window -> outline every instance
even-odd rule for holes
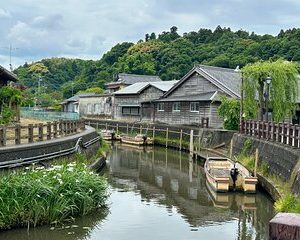
[[[140,108],[138,107],[122,107],[122,115],[140,116],[138,115],[140,115]]]
[[[191,102],[190,105],[190,111],[193,112],[199,112],[200,106],[199,102]]]
[[[100,112],[100,105],[101,104],[97,103],[95,104],[94,105],[94,114],[99,114]]]
[[[92,104],[88,103],[90,104],[87,104],[87,113],[90,114],[92,113]]]
[[[179,112],[180,110],[180,102],[174,102],[173,105],[173,109],[172,107],[173,112]]]
[[[164,111],[164,103],[158,103],[158,111]]]

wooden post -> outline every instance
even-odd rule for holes
[[[97,122],[96,125],[96,130],[100,129],[99,128],[99,122]]]
[[[2,146],[6,146],[6,126],[2,125],[1,127],[0,125],[0,147]]]
[[[126,133],[128,136],[129,132],[129,125],[127,123],[126,129]]]
[[[181,128],[180,135],[180,147],[179,148],[181,152],[182,149],[182,141],[183,131]]]
[[[152,131],[153,135],[152,136],[153,142],[154,144],[155,138],[155,126],[153,126],[153,133]]]
[[[57,121],[54,121],[53,124],[53,137],[56,138],[57,138]],[[77,131],[77,128],[76,129]]]
[[[39,141],[43,141],[43,123],[39,123],[38,126],[38,139]]]
[[[190,147],[189,152],[190,150],[190,155],[193,155],[194,146],[193,139],[193,130],[190,130]]]
[[[142,134],[142,125],[140,125],[140,134]]]
[[[296,240],[300,239],[300,214],[292,213],[279,213],[270,221],[269,226],[269,240]]]
[[[108,124],[107,123],[105,125],[107,131],[108,127]]]
[[[119,125],[117,123],[116,128],[116,133],[118,136],[119,129]]]
[[[21,128],[20,124],[16,124],[15,129],[15,144],[17,145],[21,144]]]
[[[51,138],[51,122],[47,122],[47,140],[50,140]]]
[[[168,146],[168,127],[166,130],[166,149]]]
[[[33,124],[29,124],[28,127],[28,143],[33,143]]]
[[[59,135],[62,136],[64,132],[63,127],[63,123],[61,120],[59,123]]]
[[[255,159],[254,174],[255,178],[257,175],[257,168],[259,156],[259,152],[258,148],[256,148],[255,155]]]
[[[230,142],[230,149],[228,150],[230,150],[229,154],[229,158],[232,159],[233,147],[233,137]]]

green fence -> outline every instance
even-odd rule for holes
[[[43,121],[47,121],[66,120],[78,120],[79,118],[79,114],[74,112],[58,112],[42,110],[36,110],[32,108],[21,108],[21,117],[24,118],[31,118]]]

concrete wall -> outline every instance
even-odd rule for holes
[[[63,138],[29,144],[25,144],[13,146],[1,147],[0,150],[0,169],[9,166],[19,166],[23,164],[27,164],[31,163],[45,160],[52,159],[63,156],[64,153],[66,157],[67,155],[73,154],[80,151],[87,155],[87,156],[91,156],[96,153],[96,152],[100,146],[99,136],[97,132],[92,127],[87,127],[84,131],[75,135],[69,136]],[[80,147],[74,150],[76,143]],[[81,142],[79,141],[81,138]]]
[[[88,115],[96,116],[111,117],[112,115],[112,106],[113,96],[109,94],[104,94],[102,95],[98,95],[86,97],[81,97],[79,101],[79,112],[81,116],[90,116]]]
[[[293,191],[298,194],[300,194],[300,175],[299,171],[300,155],[300,150],[292,147],[281,144],[275,143],[269,141],[253,138],[248,136],[244,136],[239,134],[234,134],[233,139],[233,154],[236,155],[240,154],[243,148],[244,144],[247,139],[250,139],[252,143],[249,150],[249,154],[254,154],[257,147],[259,151],[259,163],[263,162],[267,164],[269,172],[279,177],[285,181],[291,181],[293,184]]]

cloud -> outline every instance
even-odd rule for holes
[[[10,12],[7,11],[7,10],[0,8],[0,19],[3,18],[10,18],[11,16]]]
[[[116,43],[126,41],[131,41],[135,42],[144,37],[146,33],[167,31],[172,26],[177,26],[180,33],[197,30],[204,27],[214,29],[218,24],[236,30],[241,28],[251,32],[276,34],[282,29],[300,26],[300,0],[288,0],[284,1],[278,0],[254,0],[250,1],[238,0],[146,0],[84,0],[44,0],[43,2],[36,0],[21,1],[17,0],[10,0],[3,3],[0,9],[0,46],[7,46],[11,44],[19,49],[12,53],[17,65],[21,60],[26,61],[38,60],[45,57],[64,56],[89,58],[98,59]],[[8,52],[0,49],[0,55],[8,55]]]

